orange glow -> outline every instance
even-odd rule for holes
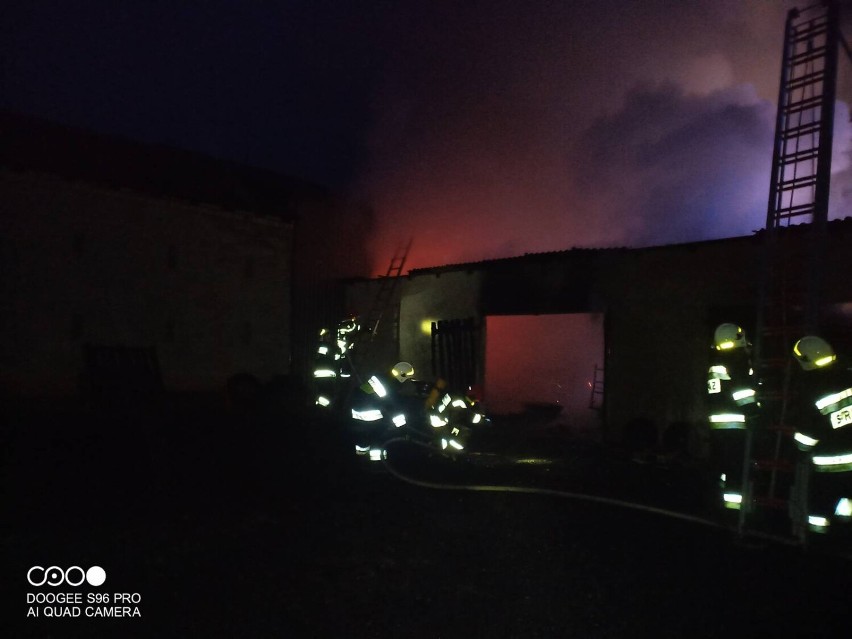
[[[588,374],[596,365],[603,366],[603,316],[599,314],[572,314],[566,315],[516,316],[488,316],[486,330],[485,397],[484,406],[489,413],[501,414],[522,412],[526,403],[545,404],[557,404],[563,407],[560,418],[575,423],[587,422],[595,416],[589,408],[590,395]]]

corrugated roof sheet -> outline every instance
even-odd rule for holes
[[[663,250],[675,250],[679,249],[692,250],[700,247],[727,242],[733,242],[754,241],[765,232],[761,229],[748,236],[742,236],[704,240],[678,244],[657,245],[642,247],[581,248],[575,247],[566,250],[534,253],[526,253],[522,255],[463,263],[458,263],[413,269],[408,272],[409,276],[433,274],[455,271],[464,271],[481,270],[503,265],[507,265],[524,261],[533,262],[540,260],[561,259],[584,255],[629,252],[639,253]],[[829,231],[837,231],[852,232],[852,217],[829,221]],[[794,232],[799,232],[809,225],[799,224],[783,228],[782,231],[790,230]]]

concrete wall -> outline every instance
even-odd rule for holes
[[[388,309],[392,316],[394,306],[399,310],[399,325],[395,328],[387,316],[380,325],[377,338],[370,343],[368,356],[355,357],[363,369],[388,370],[398,361],[408,361],[414,365],[417,377],[425,379],[431,378],[431,335],[423,331],[424,321],[471,318],[481,319],[480,306],[480,295],[482,287],[482,274],[476,271],[465,271],[434,275],[400,277]],[[369,280],[361,279],[349,281],[346,285],[345,304],[347,311],[360,315],[362,323],[372,309],[378,293],[383,284],[383,278]]]
[[[660,436],[672,425],[685,424],[693,433],[693,449],[699,453],[704,447],[706,367],[713,330],[720,320],[714,317],[716,307],[744,305],[752,310],[756,297],[756,255],[747,242],[732,241],[719,243],[622,252],[599,272],[595,284],[607,307],[605,415],[606,437],[619,442],[642,421],[652,424]],[[725,318],[731,321],[746,321],[741,318]]]
[[[482,273],[474,271],[458,271],[437,275],[431,274],[406,278],[401,289],[400,334],[400,358],[412,363],[417,371],[422,371],[424,375],[431,377],[431,334],[425,330],[425,323],[430,321],[473,318],[482,321],[480,292],[482,287]],[[484,350],[484,340],[480,348]]]
[[[183,391],[222,389],[229,374],[246,371],[263,379],[289,372],[290,342],[291,225],[275,218],[141,195],[133,192],[92,186],[47,176],[3,171],[0,175],[0,241],[2,245],[0,271],[2,342],[0,349],[0,386],[10,396],[68,396],[80,391],[83,371],[82,351],[84,343],[156,346],[167,389]]]

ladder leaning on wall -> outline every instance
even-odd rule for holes
[[[827,220],[831,161],[839,34],[839,9],[836,2],[827,2],[800,10],[790,10],[786,22],[766,223],[763,238],[754,355],[755,372],[759,381],[760,420],[749,429],[744,464],[746,486],[745,507],[740,510],[738,532],[778,532],[759,529],[784,523],[787,533],[804,540],[803,529],[797,521],[797,504],[791,501],[802,482],[797,466],[789,408],[795,392],[790,383],[793,363],[791,346],[806,333],[818,331],[820,264]],[[790,229],[792,222],[807,224],[804,228]]]
[[[367,363],[370,350],[380,331],[393,330],[393,339],[398,339],[399,323],[399,305],[396,300],[396,291],[413,242],[410,238],[406,244],[398,246],[391,259],[385,275],[379,277],[378,289],[366,315],[360,323],[361,328],[353,342],[353,349],[350,356],[353,372],[361,384],[362,381],[357,371]]]
[[[601,411],[603,407],[604,379],[604,368],[595,364],[594,368],[592,381],[590,383],[590,395],[589,408],[595,410]]]

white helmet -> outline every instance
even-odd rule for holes
[[[745,347],[747,344],[744,332],[742,328],[732,323],[723,323],[716,328],[714,336],[714,345],[717,350],[727,350],[737,348]]]
[[[409,362],[398,362],[391,370],[392,374],[398,381],[403,382],[413,377],[414,373],[414,368]]]
[[[836,360],[836,356],[831,345],[823,339],[817,336],[807,336],[800,339],[793,347],[793,353],[803,370],[808,371],[827,366]]]

